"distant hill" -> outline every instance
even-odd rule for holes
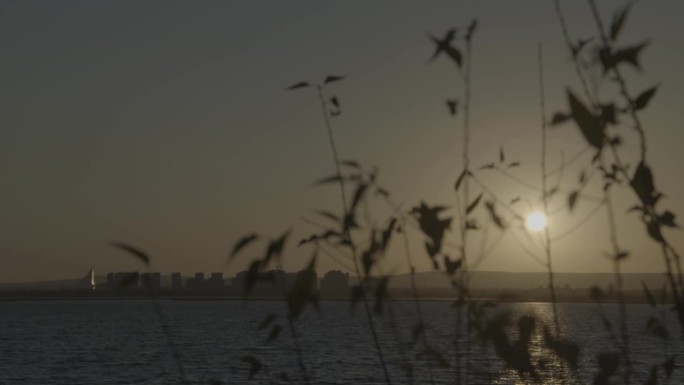
[[[548,287],[548,273],[521,273],[478,271],[472,271],[471,276],[471,289],[522,289],[522,290]],[[574,289],[585,289],[595,286],[607,287],[614,284],[615,280],[614,274],[610,273],[554,273],[555,286],[563,287],[567,285]],[[624,290],[642,290],[642,281],[650,288],[659,288],[667,284],[665,274],[653,273],[622,273]],[[445,288],[451,286],[444,272],[421,272],[415,274],[417,288]],[[389,288],[407,288],[411,286],[409,274],[401,274],[393,277],[390,281]]]
[[[91,285],[87,286],[92,288],[91,278],[93,280],[96,286],[106,282],[106,276],[94,275],[92,269],[85,277],[70,279],[43,281],[12,283],[0,283],[0,291],[47,291],[70,290],[83,287],[84,281]]]
[[[543,288],[548,287],[548,273],[522,273],[479,271],[472,271],[471,276],[471,288],[475,290],[525,290]],[[569,287],[573,289],[587,289],[596,285],[605,288],[614,284],[615,280],[613,273],[555,273],[555,280],[557,287]],[[72,287],[83,278],[73,279],[35,282],[0,284],[0,291],[35,290],[62,290]],[[660,288],[667,283],[665,274],[653,273],[623,273],[624,290],[642,290],[642,281],[651,289]],[[449,288],[450,284],[444,272],[418,272],[415,277],[418,289],[440,289]],[[392,277],[389,282],[389,287],[393,289],[405,289],[411,287],[409,274],[402,274]],[[170,287],[170,275],[161,275],[161,287]],[[106,276],[95,275],[96,285],[102,287],[106,284]],[[229,279],[233,277],[225,277]]]

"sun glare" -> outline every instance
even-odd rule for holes
[[[543,213],[539,212],[533,212],[527,216],[526,223],[527,228],[532,231],[540,231],[544,229],[547,225],[547,218]]]

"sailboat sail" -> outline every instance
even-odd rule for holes
[[[95,290],[96,286],[94,270],[95,269],[91,268],[87,275],[77,282],[75,286],[76,289],[93,290]]]

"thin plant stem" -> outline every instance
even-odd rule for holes
[[[610,193],[610,189],[606,189],[604,193],[605,195],[605,205],[607,209],[607,216],[611,242],[614,254],[613,259],[613,264],[617,290],[619,311],[620,326],[621,332],[621,347],[623,358],[625,362],[624,383],[629,385],[633,368],[630,353],[630,343],[629,334],[627,326],[627,313],[624,295],[623,282],[620,266],[620,258],[618,258],[620,251],[617,235],[617,228],[612,200]]]
[[[293,339],[295,350],[297,357],[298,365],[303,378],[305,384],[310,384],[310,380],[308,374],[304,361],[303,352],[296,331],[294,323],[292,316],[288,314],[287,318],[289,330]]]
[[[684,290],[684,279],[682,273],[681,263],[681,259],[676,250],[668,243],[667,248],[670,254],[673,256],[678,274],[677,273],[679,285],[682,290]]]
[[[547,150],[547,132],[545,103],[543,67],[543,53],[541,43],[539,43],[538,48],[539,81],[540,87],[541,132],[541,166],[542,200],[544,215],[548,217],[549,210],[548,205],[547,176],[546,152]],[[549,288],[551,297],[555,332],[557,338],[560,338],[561,331],[557,307],[557,300],[554,280],[554,273],[552,265],[552,241],[550,235],[549,226],[544,226],[544,248],[549,279]]]
[[[570,235],[581,228],[587,222],[595,216],[604,205],[606,201],[603,201],[598,204],[582,219],[575,223],[573,227],[560,234],[557,235],[551,238],[551,241],[556,241],[566,237]]]
[[[469,345],[470,317],[466,315],[466,322],[467,326],[466,339],[465,367],[462,371],[461,364],[461,358],[462,354],[460,345],[461,333],[463,326],[463,306],[468,312],[468,279],[467,248],[468,244],[467,239],[467,223],[468,219],[464,208],[470,203],[470,187],[469,180],[470,174],[469,170],[470,164],[469,150],[470,144],[470,112],[471,94],[470,79],[472,45],[469,37],[466,41],[466,50],[463,73],[464,91],[463,126],[462,160],[464,169],[466,173],[463,180],[463,187],[461,191],[463,207],[459,205],[459,210],[463,210],[460,226],[461,243],[460,247],[462,263],[460,273],[461,283],[459,291],[459,305],[457,309],[456,330],[454,341],[455,352],[456,378],[457,383],[467,383],[468,369],[469,362],[468,359],[470,347]]]
[[[317,91],[326,128],[339,182],[344,216],[346,222],[349,214],[343,176],[341,170],[341,168],[331,123],[329,118],[322,86],[318,84]],[[389,373],[377,332],[366,296],[364,291],[361,297],[367,320],[378,356],[382,367],[386,383],[391,384]],[[356,274],[360,280],[361,274],[361,270],[358,262],[356,246],[353,241],[348,226],[344,226],[345,230],[344,236],[346,237],[350,246]]]
[[[395,342],[397,343],[401,359],[404,363],[406,367],[407,376],[408,384],[413,384],[415,383],[413,367],[406,353],[406,350],[402,344],[402,340],[401,335],[399,331],[395,316],[393,307],[391,301],[386,303],[390,327],[394,334],[396,338]]]
[[[403,243],[405,251],[407,263],[410,273],[410,281],[412,293],[418,319],[422,328],[425,326],[420,297],[418,292],[415,278],[416,270],[410,249],[409,239],[407,233],[407,222],[405,214],[401,213],[399,216],[401,222]],[[399,205],[396,205],[388,196],[384,199],[390,207],[397,213],[399,210]],[[432,362],[428,360],[428,367],[430,383],[434,385],[434,377],[433,373]],[[429,346],[426,334],[425,334],[424,329],[421,335],[421,340],[424,348],[427,350]]]
[[[581,66],[577,58],[578,53],[576,52],[571,40],[564,15],[560,6],[560,0],[554,0],[555,9],[567,47],[571,53],[573,60],[574,68],[582,86],[582,88],[588,101],[596,108],[597,104],[591,93],[585,77],[582,72]]]
[[[466,50],[464,80],[464,102],[463,125],[463,161],[465,169],[469,171],[470,165],[470,119],[471,95],[472,47],[472,36],[466,40]],[[471,351],[470,331],[472,327],[471,322],[471,317],[467,314],[470,310],[469,295],[469,274],[467,253],[468,237],[467,226],[463,226],[462,245],[463,249],[461,274],[462,274],[462,290],[465,299],[466,313],[466,332],[465,339],[466,348],[465,371],[464,376],[466,385],[468,382],[468,376],[470,363],[469,359]],[[469,197],[470,191],[469,176],[467,172],[463,182],[463,192],[464,204],[468,205],[470,201]],[[464,217],[467,221],[467,216],[464,211]]]
[[[636,109],[634,102],[629,93],[625,79],[617,65],[613,65],[611,69],[619,86],[621,94],[628,103],[628,109],[634,123],[634,128],[637,132],[639,136],[640,160],[646,163],[646,152],[647,146],[645,133]],[[588,0],[594,19],[598,28],[600,37],[604,48],[610,47],[610,43],[604,29],[603,23],[594,0]]]
[[[556,169],[553,169],[555,170],[549,172],[547,176],[548,177],[552,176],[556,174],[562,174],[565,168],[569,166],[576,161],[581,158],[581,156],[587,153],[592,147],[587,145],[584,149],[579,151],[572,157],[567,161],[561,161],[561,165]]]
[[[323,93],[322,86],[317,86],[317,91],[321,107],[321,109],[328,135],[329,142],[334,163],[339,182],[343,212],[345,216],[348,214],[347,209],[347,200],[345,187],[338,154],[335,142],[334,135],[330,121],[324,95]]]
[[[175,364],[181,377],[182,384],[190,384],[190,381],[187,375],[187,372],[181,358],[180,354],[172,337],[169,325],[165,320],[165,316],[157,297],[150,287],[150,293],[155,313],[162,327],[163,333]]]
[[[310,382],[304,359],[303,353],[297,333],[292,315],[288,309],[287,316],[287,322],[289,331],[293,340],[294,347],[297,358],[297,363],[304,383],[308,385]],[[288,298],[287,284],[285,280],[281,280],[281,290],[283,298]],[[317,253],[320,248],[317,247],[315,253]]]

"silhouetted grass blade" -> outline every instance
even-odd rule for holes
[[[318,210],[314,211],[316,214],[331,220],[332,221],[338,223],[340,222],[340,218],[336,215],[326,210]]]
[[[339,81],[345,79],[345,76],[337,75],[328,75],[324,80],[323,85]]]
[[[269,334],[268,338],[268,342],[272,342],[278,338],[281,333],[282,329],[283,328],[279,325],[274,325]]]
[[[236,242],[229,255],[228,258],[229,262],[237,253],[248,245],[258,239],[258,234],[254,233],[246,236],[245,236]]]
[[[579,195],[579,191],[573,191],[569,194],[568,199],[568,205],[569,211],[573,211],[576,206],[576,204],[578,200]]]
[[[303,81],[294,84],[286,88],[287,91],[292,90],[309,87],[311,85],[307,82]]]
[[[481,199],[483,195],[481,192],[467,207],[466,210],[466,215],[470,214],[477,206]]]
[[[455,191],[458,191],[460,186],[464,179],[467,173],[467,168],[466,170],[465,168],[459,176],[456,182],[454,187]]]
[[[379,314],[383,314],[383,304],[385,299],[389,298],[389,295],[387,289],[389,281],[389,276],[383,276],[377,284],[375,292],[376,301],[374,307],[375,313]]]
[[[610,27],[610,37],[612,41],[616,41],[624,25],[627,16],[631,8],[632,3],[628,3],[624,8],[614,14]]]
[[[666,360],[662,365],[664,370],[665,370],[667,377],[670,378],[675,367],[675,356],[672,356]]]
[[[448,257],[450,256],[445,255],[444,258],[444,265],[448,275],[452,275],[461,267],[462,263],[462,259],[458,259],[453,261]]]
[[[298,273],[292,288],[288,294],[288,310],[292,318],[297,319],[305,307],[307,302],[312,301],[317,304],[317,299],[313,297],[316,277],[315,267],[317,258],[315,251],[306,269]]]
[[[621,260],[626,258],[629,256],[629,252],[624,251],[620,251],[619,253],[618,251],[614,257],[615,260]]]
[[[268,272],[264,273],[262,271],[265,265],[265,263],[261,260],[255,260],[249,266],[245,280],[244,295],[247,296],[251,291],[251,290],[256,283],[261,281],[272,282],[274,281],[274,277],[272,273]]]
[[[472,39],[477,28],[478,24],[478,23],[477,19],[473,19],[470,24],[467,30],[465,38],[469,43]]]
[[[350,208],[350,212],[353,213],[358,205],[361,201],[368,187],[368,184],[364,183],[362,183],[358,185],[353,197],[352,202]]]
[[[652,308],[655,308],[656,306],[656,302],[655,298],[652,293],[649,289],[644,281],[642,281],[642,283],[643,289],[649,304]]]
[[[262,364],[260,360],[253,356],[243,356],[240,358],[242,362],[248,363],[250,366],[248,378],[250,380],[252,380],[255,375],[260,371],[263,365]]]
[[[553,115],[553,116],[550,122],[550,126],[554,126],[558,125],[567,121],[570,117],[569,115],[562,113],[558,112]]]
[[[485,205],[489,213],[492,220],[495,224],[498,227],[502,230],[505,230],[506,226],[502,218],[498,214],[496,210],[495,206],[493,202],[487,201]]]
[[[144,252],[132,246],[122,243],[116,242],[112,242],[111,245],[115,247],[123,250],[127,252],[135,257],[141,261],[146,265],[150,265],[150,257]]]
[[[579,359],[580,350],[578,345],[574,343],[555,338],[550,332],[549,327],[544,327],[544,338],[545,344],[557,354],[561,358],[567,362],[573,368],[577,368]]]
[[[601,113],[600,117],[603,122],[607,124],[617,124],[617,117],[615,104],[612,103],[608,104],[600,104]]]
[[[438,365],[439,367],[446,368],[450,367],[450,365],[442,353],[433,348],[428,346],[426,349],[426,353],[430,361]]]
[[[658,86],[655,86],[641,93],[634,101],[634,109],[637,110],[645,109],[651,99],[655,94],[657,90]]]
[[[646,385],[657,385],[658,383],[658,366],[654,365],[651,369],[648,380],[647,379]]]
[[[276,318],[277,317],[276,314],[272,313],[270,313],[262,320],[257,329],[257,331],[261,330],[269,326]]]
[[[451,116],[456,116],[458,107],[458,100],[452,99],[448,99],[450,100],[446,100],[446,104],[449,112]]]
[[[608,353],[602,353],[598,355],[598,362],[600,370],[600,373],[595,377],[594,384],[598,385],[609,384],[609,377],[614,374],[617,370],[619,366],[620,359],[619,358],[619,353],[610,352]]]
[[[314,183],[314,186],[322,185],[332,183],[338,182],[342,180],[341,176],[336,174],[328,177],[323,178],[319,180]]]
[[[669,333],[665,326],[661,322],[658,318],[651,317],[647,320],[646,329],[648,333],[665,341],[669,340]]]
[[[358,303],[363,297],[365,292],[365,291],[364,287],[360,285],[356,285],[351,287],[351,307],[353,310]]]
[[[378,187],[376,190],[376,194],[381,196],[385,198],[389,198],[389,192],[385,189],[381,187]]]
[[[390,222],[383,232],[382,231],[382,236],[380,248],[381,252],[385,252],[389,243],[395,227],[397,223],[397,219],[393,217],[390,221]]]
[[[116,287],[120,290],[124,290],[132,286],[137,286],[139,279],[139,274],[136,272],[133,273],[125,275],[123,279],[118,283],[118,287]]]
[[[593,300],[597,301],[601,301],[605,296],[605,295],[602,289],[597,286],[592,286],[590,289],[590,296]]]
[[[355,161],[351,160],[341,160],[340,163],[342,165],[353,168],[359,170],[361,169],[361,167],[359,163]]]
[[[266,265],[274,258],[279,260],[283,250],[286,242],[290,234],[291,230],[287,230],[282,236],[277,239],[270,242],[267,248],[265,256],[263,260],[263,264]]]

